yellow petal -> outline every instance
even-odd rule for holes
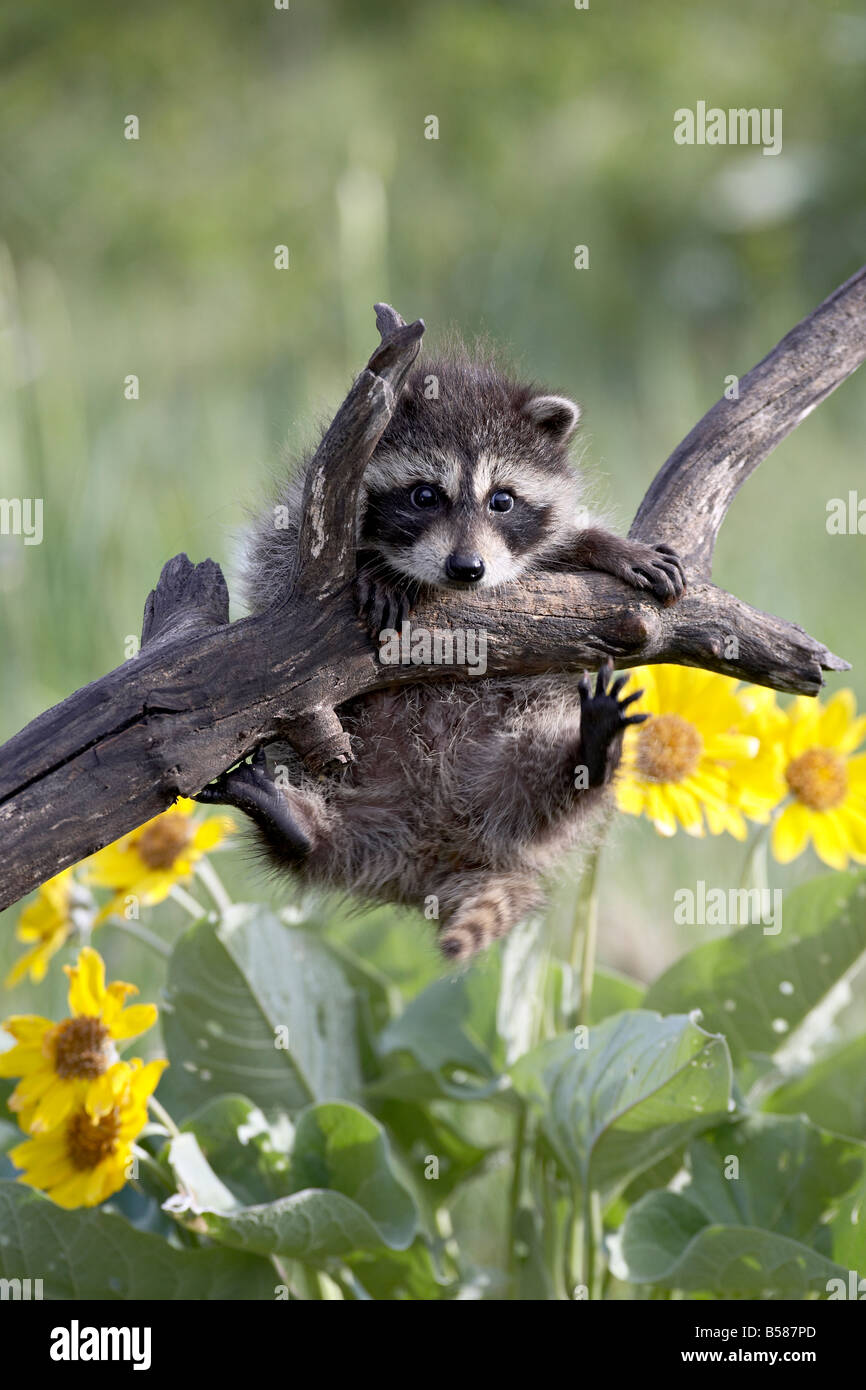
[[[779,863],[789,863],[800,855],[808,844],[812,812],[799,803],[792,803],[783,810],[773,828],[772,835],[772,851]]]
[[[143,1105],[156,1089],[163,1073],[169,1064],[167,1059],[155,1059],[143,1067],[133,1076],[130,1086],[130,1091],[135,1104]]]
[[[72,1209],[97,1204],[92,1201],[88,1201],[88,1189],[92,1180],[92,1170],[86,1170],[78,1172],[52,1187],[48,1194],[55,1204],[65,1209]]]
[[[793,760],[809,748],[817,745],[819,737],[820,715],[820,707],[817,702],[804,696],[797,696],[788,709],[789,727],[786,741],[789,760]]]
[[[704,829],[703,817],[699,803],[693,792],[679,786],[672,785],[667,788],[667,795],[673,812],[687,833],[695,837],[702,837]]]
[[[73,1016],[84,1015],[96,1017],[100,1016],[105,994],[105,975],[104,964],[100,955],[92,947],[83,947],[79,954],[77,965],[64,967],[70,979],[69,998],[69,1008]]]
[[[235,823],[230,817],[220,816],[212,816],[200,824],[195,830],[192,843],[195,850],[205,853],[214,848],[235,831]]]
[[[641,815],[644,805],[644,797],[643,790],[634,780],[623,778],[616,782],[615,790],[618,809],[626,814]]]
[[[843,870],[848,866],[848,850],[842,825],[833,811],[814,814],[812,822],[812,838],[818,856],[831,868]]]
[[[866,737],[866,715],[862,715],[852,721],[840,738],[838,744],[838,751],[849,754],[856,750]]]
[[[115,980],[107,985],[102,1011],[102,1021],[112,1032],[113,1036],[118,1036],[114,1032],[114,1024],[121,1014],[127,997],[139,993],[135,985]]]
[[[132,1005],[125,1009],[118,1017],[112,1028],[112,1036],[117,1040],[129,1039],[135,1037],[151,1028],[158,1018],[158,1011],[155,1005],[149,1004]]]
[[[849,798],[838,810],[837,814],[844,824],[845,837],[851,853],[860,860],[866,859],[866,813],[853,798]]]
[[[18,1111],[30,1106],[35,1107],[49,1088],[55,1083],[55,1073],[48,1068],[36,1071],[22,1078],[19,1082],[9,1100],[8,1105],[11,1110]]]
[[[122,1062],[112,1066],[89,1087],[85,1102],[85,1108],[92,1118],[97,1119],[108,1113],[122,1101],[128,1090],[132,1072],[128,1063]]]
[[[29,1128],[34,1133],[55,1129],[64,1121],[74,1108],[84,1088],[79,1084],[67,1082],[58,1079],[46,1092],[31,1118]]]
[[[134,846],[128,838],[104,848],[88,861],[83,874],[87,881],[95,885],[120,890],[135,884],[147,870],[146,866]]]
[[[0,1025],[20,1043],[29,1046],[42,1046],[46,1033],[55,1027],[53,1021],[37,1015],[12,1015]]]
[[[49,964],[54,955],[62,948],[68,938],[69,933],[66,927],[62,927],[47,940],[42,939],[29,951],[23,954],[9,971],[4,982],[5,988],[14,988],[28,973],[33,982],[38,984],[44,979]]]
[[[673,836],[676,831],[676,820],[671,806],[661,787],[654,785],[648,785],[646,789],[647,807],[647,815],[651,819],[656,830],[661,834],[667,837]]]

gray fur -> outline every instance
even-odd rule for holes
[[[446,954],[461,960],[506,932],[542,898],[540,882],[568,851],[584,843],[592,832],[588,822],[606,801],[622,738],[613,738],[606,784],[581,790],[574,783],[581,748],[580,703],[575,677],[545,676],[421,684],[359,697],[339,710],[357,759],[340,779],[312,780],[286,749],[268,749],[268,762],[289,765],[291,784],[284,791],[292,816],[313,846],[304,860],[289,862],[272,839],[264,846],[274,865],[290,868],[302,881],[369,899],[437,909],[440,944]],[[544,533],[515,556],[511,577],[565,557],[579,536],[582,482],[568,460],[567,442],[580,413],[570,402],[509,380],[489,364],[462,357],[418,365],[368,467],[368,477],[405,485],[434,476],[458,493],[442,522],[481,545],[499,523],[483,498],[473,500],[479,469],[488,469],[490,487],[508,477],[517,489],[528,478],[535,497],[550,505]],[[252,533],[244,574],[247,601],[259,611],[284,593],[295,573],[304,467],[279,498],[289,525],[275,530],[273,512],[266,512]],[[396,580],[408,582],[414,595],[429,573],[413,573],[411,546],[396,567]],[[395,573],[393,553],[384,564],[373,537],[365,536],[375,567]],[[603,532],[594,532],[596,548],[628,546]],[[369,499],[365,491],[358,523],[361,538]],[[438,399],[429,399],[430,378],[438,381]]]

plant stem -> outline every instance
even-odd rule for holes
[[[148,1106],[154,1115],[166,1129],[173,1138],[180,1137],[180,1131],[178,1127],[171,1117],[159,1101],[154,1096],[150,1096],[148,1100]]]
[[[192,916],[198,921],[206,915],[206,910],[197,900],[178,884],[174,884],[170,891],[170,896]]]
[[[772,825],[772,819],[765,824],[759,827],[745,860],[739,886],[744,889],[749,888],[766,889],[769,883],[768,872],[768,859],[767,855],[769,838]]]
[[[285,1260],[275,1255],[270,1255],[270,1261],[278,1277],[281,1284],[285,1285],[289,1293],[289,1300],[294,1301],[302,1298],[294,1286]]]
[[[521,1102],[517,1117],[514,1143],[513,1174],[510,1192],[509,1213],[510,1240],[509,1253],[509,1273],[512,1284],[516,1279],[517,1261],[516,1247],[519,1239],[517,1225],[523,1184],[524,1158],[527,1130],[527,1104]]]
[[[215,869],[207,858],[203,858],[195,865],[195,872],[209,894],[216,908],[223,916],[233,905],[232,901],[225,889]]]
[[[596,1270],[598,1246],[600,1242],[601,1224],[601,1215],[600,1198],[597,1191],[587,1187],[583,1196],[583,1245],[581,1281],[587,1288],[589,1301],[596,1297]]]
[[[169,957],[172,952],[172,948],[154,933],[139,923],[118,917],[107,918],[109,924],[117,926],[121,929],[164,957]]]
[[[133,1144],[133,1151],[137,1160],[157,1178],[161,1186],[171,1193],[176,1189],[156,1159],[141,1145]]]
[[[580,955],[580,992],[577,1019],[579,1025],[588,1024],[595,964],[598,917],[598,875],[601,847],[600,843],[593,848],[588,859],[581,887],[581,891],[575,913],[570,955],[570,962],[573,972],[577,970]]]

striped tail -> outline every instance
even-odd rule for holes
[[[499,938],[507,934],[522,914],[525,904],[516,899],[507,888],[497,885],[467,899],[445,923],[439,937],[439,947],[443,955],[454,961],[467,960]]]

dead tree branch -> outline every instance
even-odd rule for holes
[[[208,559],[195,567],[183,554],[168,562],[146,605],[140,654],[38,717],[0,750],[0,908],[6,907],[44,880],[158,814],[179,794],[190,795],[265,741],[287,736],[315,771],[352,756],[337,713],[342,703],[369,690],[425,679],[471,677],[465,668],[428,665],[383,666],[355,616],[352,596],[357,498],[364,469],[392,413],[403,382],[419,350],[423,322],[406,325],[394,309],[376,305],[381,343],[352,387],[318,449],[309,476],[302,540],[303,560],[290,595],[262,615],[229,624],[227,589],[220,568]],[[822,671],[847,669],[847,664],[792,623],[765,614],[709,583],[714,541],[734,494],[755,466],[866,358],[866,267],[788,334],[741,382],[738,401],[719,400],[672,454],[651,485],[632,526],[632,536],[672,544],[686,560],[690,590],[670,609],[602,574],[546,575],[510,587],[498,595],[439,596],[416,611],[413,626],[486,631],[488,675],[595,667],[609,654],[620,668],[652,661],[695,665],[783,690],[815,694],[823,683]]]

